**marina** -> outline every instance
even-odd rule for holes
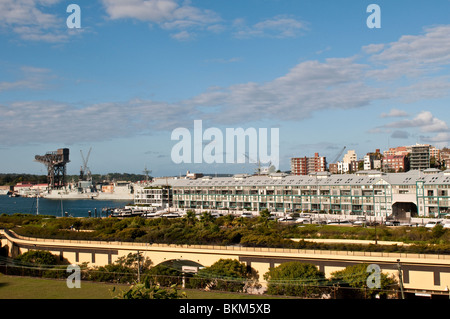
[[[49,215],[59,217],[67,216],[78,217],[89,217],[89,212],[91,212],[91,217],[107,217],[107,209],[114,210],[114,209],[123,207],[130,202],[129,201],[117,200],[102,200],[80,199],[73,199],[53,200],[44,198],[16,197],[10,197],[6,195],[0,195],[0,214],[13,214],[17,213],[22,214],[30,214]]]

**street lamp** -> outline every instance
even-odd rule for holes
[[[402,299],[405,299],[404,293],[403,282],[402,272],[400,263],[400,259],[397,259],[397,265],[399,273],[399,277],[401,293]]]

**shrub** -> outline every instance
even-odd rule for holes
[[[212,265],[199,270],[198,274],[189,280],[189,287],[196,288],[207,288],[213,290],[221,290],[235,292],[240,292],[249,287],[257,286],[257,272],[253,269],[248,267],[244,264],[234,259],[220,259]]]
[[[268,283],[268,288],[267,293],[277,295],[301,296],[308,297],[318,297],[325,291],[318,287],[327,284],[327,281],[323,272],[319,271],[316,266],[308,263],[303,263],[293,261],[295,262],[287,262],[273,268],[270,268],[268,272],[264,274],[264,278]]]

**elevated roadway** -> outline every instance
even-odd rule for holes
[[[7,247],[9,256],[13,257],[30,250],[47,250],[74,264],[79,264],[86,262],[93,266],[100,266],[112,263],[120,257],[132,253],[141,252],[145,258],[149,258],[154,265],[171,260],[189,260],[207,267],[222,258],[230,258],[244,262],[258,271],[260,282],[264,285],[263,275],[271,268],[288,261],[296,261],[314,264],[329,277],[332,272],[340,270],[350,265],[362,263],[379,265],[383,272],[398,276],[398,260],[400,260],[402,274],[405,291],[413,293],[430,294],[449,294],[448,289],[450,285],[450,255],[397,253],[350,251],[315,250],[305,250],[282,248],[269,248],[226,246],[198,245],[174,245],[120,242],[63,240],[34,238],[20,236],[11,231],[5,230],[0,230],[0,235],[2,247]]]

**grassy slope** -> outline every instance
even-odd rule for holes
[[[8,276],[0,274],[0,299],[111,299],[118,294],[121,290],[125,290],[128,286],[124,285],[117,285],[102,283],[82,282],[79,289],[75,288],[69,289],[64,280],[59,280],[35,278],[12,276]],[[185,290],[188,299],[239,299],[270,298],[270,296],[261,296],[234,293],[220,292],[208,292],[196,290]],[[115,291],[112,290],[115,286]]]

